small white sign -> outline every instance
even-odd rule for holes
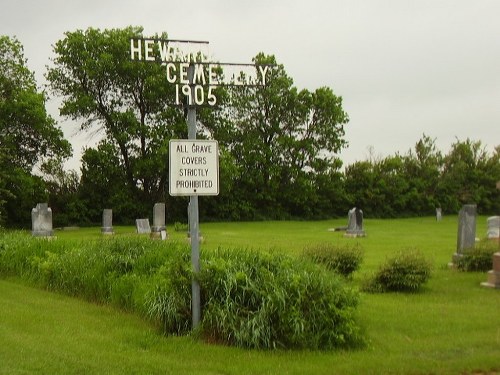
[[[211,140],[170,140],[169,145],[169,194],[173,196],[219,195],[219,173],[218,142]]]

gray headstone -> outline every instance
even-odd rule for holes
[[[142,234],[151,233],[151,227],[150,229],[149,219],[145,218],[147,219],[136,219],[136,229],[138,234]]]
[[[38,203],[36,207],[32,209],[32,214],[31,212],[32,220],[32,235],[39,237],[48,237],[53,235],[52,218],[52,212],[47,203]]]
[[[476,214],[477,206],[474,204],[469,204],[463,206],[459,213],[458,223],[457,244],[457,254],[463,254],[464,249],[469,249],[474,247],[476,235]]]
[[[165,203],[157,203],[154,205],[153,214],[153,224],[152,229],[151,227],[152,232],[159,232],[164,231],[166,230],[165,219]]]
[[[348,237],[363,237],[366,235],[363,226],[363,211],[360,209],[355,207],[348,211],[348,224],[345,235]]]
[[[441,221],[442,219],[442,209],[440,208],[436,208],[436,221]]]
[[[101,233],[106,234],[113,234],[112,217],[112,209],[104,209],[103,211],[102,218],[102,222]]]
[[[487,219],[487,238],[490,239],[498,239],[500,236],[500,216],[492,216]]]

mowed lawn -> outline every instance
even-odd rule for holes
[[[344,238],[342,232],[332,232],[328,229],[346,224],[346,219],[304,222],[201,223],[202,253],[218,247],[229,248],[235,247],[278,251],[298,256],[304,247],[327,242],[336,244],[359,243],[364,251],[364,263],[350,282],[357,286],[388,257],[398,251],[413,248],[421,250],[434,264],[433,275],[422,292],[415,294],[388,293],[384,294],[361,294],[359,318],[369,342],[366,348],[347,351],[264,351],[240,349],[204,343],[189,337],[166,337],[157,333],[154,326],[136,316],[105,306],[99,306],[64,296],[32,288],[15,279],[0,280],[0,374],[342,374],[453,374],[500,373],[500,291],[482,287],[480,283],[486,281],[486,273],[463,273],[447,267],[455,250],[457,233],[457,218],[449,216],[437,223],[434,218],[417,218],[393,220],[365,220],[366,238],[356,239]],[[73,231],[56,231],[57,241],[73,238],[100,238],[100,228],[87,228]],[[168,227],[169,241],[185,241],[186,234]],[[478,217],[477,237],[486,237],[486,217]],[[116,235],[133,235],[133,227],[116,227]]]

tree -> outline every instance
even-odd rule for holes
[[[416,143],[414,153],[411,149],[404,158],[405,177],[409,184],[408,199],[408,212],[413,215],[421,215],[432,214],[437,207],[441,207],[441,203],[438,196],[438,189],[443,163],[443,157],[436,147],[435,140],[425,135]]]
[[[500,166],[499,149],[498,145],[491,157],[480,141],[473,141],[468,138],[465,142],[457,140],[453,145],[449,153],[445,156],[444,161],[443,170],[439,187],[439,193],[448,210],[452,212],[457,212],[463,204],[476,203],[480,212],[494,213],[494,207],[498,208],[498,191],[495,190],[496,181],[500,181]]]
[[[318,188],[314,183],[324,180],[319,176],[333,176],[340,166],[334,155],[346,145],[343,126],[348,122],[348,117],[342,108],[342,99],[334,94],[330,88],[323,87],[311,92],[307,90],[298,90],[282,65],[276,65],[275,57],[259,54],[253,59],[256,65],[273,65],[266,77],[267,82],[265,86],[244,87],[234,86],[229,90],[230,106],[228,113],[231,123],[231,129],[218,138],[231,153],[235,166],[233,199],[238,198],[240,207],[253,207],[246,212],[247,218],[280,218],[294,216],[307,216],[317,214],[319,201]],[[326,212],[332,207],[322,207]]]
[[[54,120],[47,114],[45,106],[46,98],[44,93],[38,91],[33,73],[27,68],[27,62],[24,57],[22,44],[16,39],[0,35],[0,169],[2,173],[0,185],[0,201],[6,202],[6,208],[4,216],[8,218],[10,224],[26,224],[26,217],[29,217],[29,210],[24,214],[17,212],[21,209],[25,210],[26,206],[31,207],[41,198],[40,194],[44,190],[40,185],[39,178],[32,175],[34,167],[42,164],[55,157],[64,159],[71,155],[71,146],[63,137],[63,133],[56,125]]]
[[[148,206],[155,201],[166,199],[165,188],[168,177],[168,143],[171,138],[186,138],[187,132],[183,109],[175,105],[174,86],[168,83],[164,67],[159,64],[142,61],[130,61],[130,38],[141,37],[142,28],[129,27],[124,29],[101,30],[90,28],[85,31],[66,32],[64,39],[57,42],[54,49],[53,67],[49,68],[46,76],[50,84],[52,91],[63,98],[61,114],[75,120],[81,120],[81,131],[95,131],[103,133],[106,143],[116,148],[119,166],[124,170],[126,184],[125,188],[135,201],[147,202]]]

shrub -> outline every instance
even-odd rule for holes
[[[492,268],[492,263],[493,255],[498,249],[498,245],[496,241],[482,241],[473,248],[465,250],[462,256],[458,257],[457,264],[456,264],[458,269],[464,271],[475,271],[486,272]]]
[[[179,222],[175,222],[173,227],[175,232],[187,232],[188,230],[188,224],[183,223]]]
[[[408,249],[399,253],[382,264],[374,275],[366,281],[362,289],[369,292],[383,292],[390,291],[413,292],[419,290],[424,283],[429,279],[431,272],[431,265],[418,250],[412,249]]]
[[[363,254],[360,245],[339,245],[323,244],[305,248],[302,253],[304,257],[311,260],[315,263],[324,265],[327,269],[338,273],[346,277],[349,276],[359,268],[363,258]]]
[[[213,253],[205,254],[200,278],[203,302],[203,316],[200,334],[211,340],[244,347],[257,348],[299,348],[326,349],[358,344],[362,341],[359,328],[355,319],[355,312],[358,301],[358,293],[346,286],[343,280],[314,265],[284,256],[241,250],[219,250]]]

